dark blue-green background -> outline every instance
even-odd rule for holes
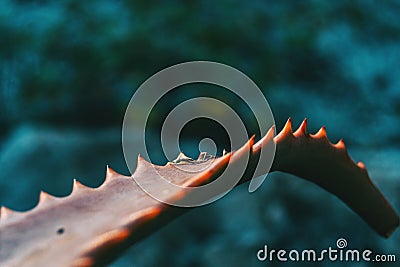
[[[210,60],[228,64],[244,72],[258,84],[269,101],[279,130],[290,115],[296,127],[307,116],[312,133],[323,125],[327,126],[329,138],[334,142],[343,137],[353,158],[365,162],[374,181],[396,208],[400,211],[400,178],[398,164],[400,156],[400,1],[393,1],[164,1],[22,1],[0,0],[0,204],[18,210],[26,210],[35,206],[41,189],[58,196],[68,195],[74,177],[91,186],[98,186],[104,178],[106,164],[127,175],[121,147],[121,127],[125,109],[136,88],[151,75],[164,68],[180,62],[195,60]],[[396,254],[398,259],[399,231],[387,240],[381,238],[337,199],[311,184],[294,177],[274,174],[264,184],[261,190],[249,195],[244,185],[216,203],[191,212],[126,252],[113,266],[266,266],[256,260],[256,252],[266,244],[277,249],[334,247],[338,237],[345,237],[352,248],[371,249],[377,253]],[[245,105],[220,91],[198,86],[184,89],[169,96],[155,110],[149,131],[158,132],[161,119],[178,101],[201,95],[214,96],[235,106],[249,124],[249,135],[254,129]],[[220,145],[226,145],[226,139],[213,127],[206,128],[200,123],[187,130],[186,143],[193,141],[186,152],[194,157],[198,153],[196,141],[207,134],[216,136]],[[156,162],[164,163],[156,143],[150,145]],[[348,263],[352,266],[365,266],[365,263]]]

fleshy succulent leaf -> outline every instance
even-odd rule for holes
[[[106,179],[99,188],[89,188],[74,180],[72,192],[69,196],[60,199],[41,191],[38,205],[32,210],[25,212],[17,212],[1,207],[0,232],[0,266],[44,266],[50,262],[55,266],[87,266],[102,265],[114,259],[121,251],[165,224],[188,209],[175,207],[164,204],[146,194],[131,177],[121,175],[107,166]],[[200,186],[216,179],[221,171],[229,164],[234,164],[250,153],[249,161],[246,171],[240,181],[242,183],[252,179],[256,165],[263,160],[259,156],[261,148],[275,142],[276,146],[276,153],[271,171],[280,171],[287,172],[311,181],[338,197],[357,213],[378,233],[387,237],[399,224],[399,217],[370,179],[363,163],[355,164],[351,159],[342,140],[334,145],[330,143],[324,126],[314,136],[308,133],[306,119],[293,134],[290,118],[282,131],[274,138],[274,127],[258,142],[254,145],[254,136],[240,149],[217,158],[201,155],[196,161],[181,154],[175,161],[162,166],[154,166],[139,156],[136,172],[132,175],[138,179],[143,179],[155,191],[176,202],[191,196],[191,190],[166,190],[156,181],[161,176],[175,184],[187,187]],[[257,177],[266,173],[255,173]]]

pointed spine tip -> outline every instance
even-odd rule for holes
[[[146,160],[139,154],[138,153],[137,160],[137,167],[135,168],[137,168],[144,162],[146,162]]]
[[[264,137],[259,140],[255,145],[254,143],[253,150],[254,152],[258,152],[259,151],[270,142],[272,142],[274,138],[275,132],[275,125],[272,125],[271,128],[270,127],[268,131],[264,136]]]
[[[137,166],[144,164],[149,163],[146,159],[139,154],[138,155],[137,162]]]
[[[259,151],[262,147],[266,146],[269,142],[272,142],[275,134],[275,125],[271,126],[267,133],[253,146],[253,151]]]
[[[276,126],[274,125],[272,125],[265,136],[265,137],[267,141],[268,142],[274,138],[276,130]]]
[[[340,150],[346,150],[345,144],[343,140],[344,139],[340,139],[335,145],[334,143],[334,147]]]
[[[357,163],[357,166],[361,169],[365,171],[366,169],[365,164],[364,163],[360,161],[360,162]]]
[[[0,216],[1,220],[6,219],[8,219],[17,218],[19,214],[20,216],[22,213],[23,212],[16,211],[8,208],[4,206],[3,205],[0,209]]]
[[[231,154],[232,156],[232,158],[239,158],[243,156],[244,154],[249,153],[250,153],[250,156],[253,152],[253,148],[255,136],[254,134],[245,144],[238,149],[228,154],[228,155]]]
[[[87,188],[86,186],[85,186],[76,179],[74,179],[73,182],[73,190],[71,191],[75,192],[74,191]]]
[[[53,200],[55,197],[49,194],[44,191],[40,191],[39,198],[39,203],[43,203],[45,201]]]
[[[137,163],[136,170],[139,170],[137,169],[143,168],[150,165],[154,165],[152,163],[148,161],[143,157],[139,154],[137,159]],[[135,173],[130,174],[132,175]]]
[[[3,219],[7,219],[5,218],[10,217],[13,212],[13,211],[3,206],[0,209],[0,218]]]
[[[230,161],[231,156],[232,158],[233,153],[232,151],[230,152],[225,151],[225,154],[220,157],[215,158],[214,161],[209,168],[208,171],[214,168],[213,167],[213,166],[217,166],[218,165],[223,164]]]
[[[255,135],[252,135],[246,143],[241,147],[235,151],[233,151],[230,153],[229,154],[235,155],[244,151],[249,150],[251,152],[253,148],[255,137]]]
[[[267,135],[272,135],[272,137],[275,133],[276,127],[275,125],[272,125],[269,130],[268,129]]]
[[[307,123],[307,119],[305,118],[298,129],[297,129],[295,133],[294,131],[294,136],[297,137],[304,135],[308,135]]]
[[[107,164],[106,173],[106,181],[109,181],[114,178],[118,176],[119,174],[115,171],[108,165]]]
[[[293,132],[292,129],[292,119],[289,117],[283,129],[284,132],[288,133],[288,134]]]
[[[142,154],[138,154],[137,159],[137,163],[142,162],[140,161],[145,161],[145,159],[140,155]]]
[[[317,138],[327,138],[326,127],[324,126],[322,126],[318,132],[316,134],[312,135],[312,137]]]
[[[286,123],[285,125],[279,134],[275,137],[275,141],[278,142],[282,141],[284,139],[289,137],[293,137],[292,125],[292,121],[291,118],[289,118]]]
[[[212,164],[208,170],[210,173],[210,171],[213,172],[213,169],[217,168],[221,165],[227,164],[230,160],[233,154],[233,152],[227,152],[226,154],[221,157],[215,159],[215,160]]]
[[[253,147],[255,140],[255,134],[253,134],[250,138],[248,142],[249,146],[252,147]]]

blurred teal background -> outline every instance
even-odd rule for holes
[[[353,159],[365,162],[374,181],[396,208],[400,211],[400,178],[398,164],[400,157],[400,1],[260,1],[112,1],[100,0],[92,1],[0,0],[0,204],[18,210],[28,210],[36,205],[40,190],[63,197],[71,191],[73,177],[90,186],[98,186],[104,180],[106,163],[123,174],[128,174],[121,148],[121,127],[125,109],[136,88],[154,73],[173,64],[194,60],[210,60],[230,65],[246,73],[262,89],[270,104],[279,130],[290,115],[293,119],[295,128],[307,116],[312,133],[323,125],[327,126],[329,138],[334,142],[343,136]],[[323,248],[334,246],[338,237],[346,237],[350,247],[400,255],[398,249],[400,238],[399,230],[387,241],[379,237],[342,203],[315,186],[292,176],[273,174],[255,194],[248,194],[246,188],[241,187],[214,204],[189,213],[128,251],[111,266],[263,266],[267,263],[257,262],[256,252],[266,244],[275,248]],[[201,95],[214,96],[234,106],[249,123],[249,135],[253,132],[254,126],[245,104],[225,93],[199,86],[190,87],[166,97],[156,110],[148,129],[157,135],[163,117],[178,101]],[[204,134],[204,124],[200,124],[187,131],[186,140],[189,155],[195,156],[198,138]],[[157,162],[163,163],[156,142],[149,145]],[[212,127],[220,145],[227,145],[225,136]],[[349,263],[349,266],[376,266],[363,263]],[[330,261],[319,264],[330,267]]]

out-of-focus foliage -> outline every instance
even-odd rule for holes
[[[137,86],[152,74],[165,67],[180,62],[192,60],[210,60],[222,62],[237,67],[246,73],[265,89],[277,84],[292,84],[306,87],[310,90],[338,93],[360,93],[357,82],[347,71],[338,67],[341,57],[331,57],[334,53],[351,51],[351,47],[336,47],[334,39],[329,39],[334,31],[341,31],[335,38],[350,38],[373,47],[384,41],[388,44],[399,41],[399,24],[395,10],[399,8],[397,1],[385,1],[384,7],[376,6],[373,1],[355,1],[351,3],[344,1],[173,1],[77,1],[73,0],[55,1],[20,1],[2,0],[0,4],[0,77],[1,85],[0,102],[2,109],[0,120],[2,128],[23,121],[40,121],[48,123],[67,124],[102,125],[110,123],[120,123],[124,107]],[[390,86],[392,81],[383,71],[369,78],[375,87],[383,89]]]

